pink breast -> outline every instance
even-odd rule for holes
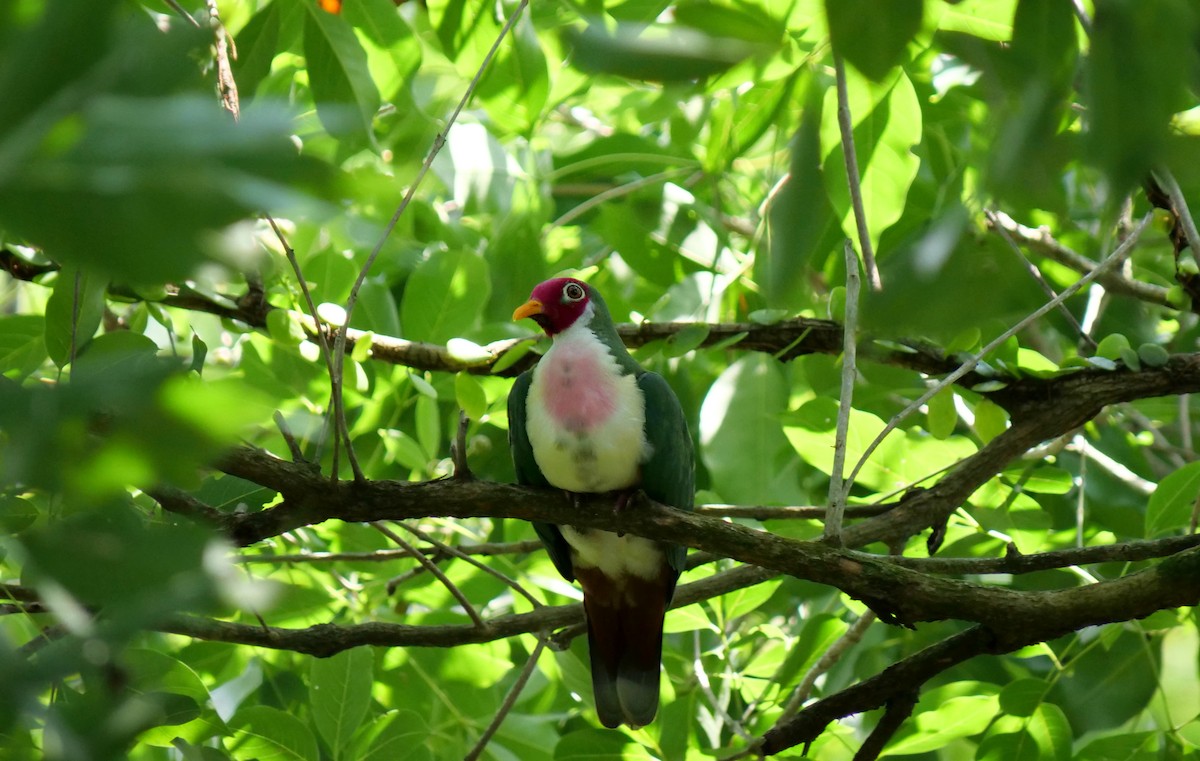
[[[550,416],[561,425],[571,431],[580,432],[598,427],[611,417],[616,408],[616,389],[612,378],[592,355],[582,352],[570,351],[566,353],[556,352],[545,361],[548,365],[544,368],[545,400]]]

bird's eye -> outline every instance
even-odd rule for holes
[[[585,296],[585,292],[582,285],[572,282],[565,285],[563,291],[564,300],[571,302],[580,302]]]

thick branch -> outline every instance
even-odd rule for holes
[[[1119,621],[1161,608],[1190,604],[1200,597],[1200,576],[1162,588],[1145,572],[1089,587],[1048,592],[1026,592],[942,578],[899,567],[884,557],[833,548],[819,543],[795,541],[747,527],[639,500],[629,509],[616,513],[608,495],[581,495],[577,510],[555,490],[540,491],[510,485],[448,480],[420,483],[377,481],[330,486],[326,480],[298,468],[297,477],[284,492],[285,501],[276,508],[234,518],[232,532],[242,544],[330,518],[360,522],[430,517],[509,517],[631,533],[659,540],[681,543],[775,571],[833,586],[868,604],[888,622],[911,625],[923,621],[952,619],[969,620],[1004,629],[1014,629],[1049,618],[1067,621],[1101,615]],[[260,452],[242,450],[236,469],[226,462],[228,472],[254,480],[260,467],[273,479],[290,464]],[[850,534],[880,517],[851,528]]]
[[[446,647],[492,641],[522,634],[544,632],[584,623],[582,604],[562,606],[543,607],[531,612],[492,618],[480,628],[471,624],[422,626],[375,622],[351,625],[320,624],[302,629],[293,629],[219,621],[191,616],[176,616],[160,628],[164,631],[202,639],[294,651],[325,658],[350,648],[366,645],[387,647],[408,646]],[[744,566],[680,586],[676,592],[671,608],[678,608],[760,583],[776,575],[770,571],[750,566]]]

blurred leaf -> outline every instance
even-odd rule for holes
[[[81,114],[72,117],[71,135],[61,146],[46,145],[12,174],[0,173],[0,223],[41,245],[56,260],[85,267],[96,276],[132,283],[151,283],[182,279],[216,251],[214,233],[237,220],[263,210],[292,206],[305,198],[302,188],[322,185],[327,174],[314,162],[297,156],[287,137],[291,129],[289,119],[279,111],[251,108],[236,124],[210,100],[191,97],[137,98],[98,97]],[[65,224],[56,209],[71,208],[72,224]]]
[[[341,137],[352,137],[357,141],[365,141],[372,133],[372,125],[380,103],[379,94],[368,70],[366,53],[347,20],[320,10],[315,4],[304,3],[307,13],[304,30],[304,51],[310,83],[321,122],[331,134]]]
[[[1194,42],[1199,27],[1196,8],[1185,0],[1100,0],[1096,4],[1091,37],[1091,51],[1087,61],[1088,130],[1085,134],[1089,155],[1111,179],[1115,198],[1140,181],[1161,161],[1165,150],[1171,115],[1188,103],[1186,72],[1195,75],[1198,53]]]
[[[621,24],[611,33],[598,21],[581,30],[570,30],[566,38],[573,51],[572,63],[587,72],[611,74],[631,79],[662,82],[676,82],[703,78],[722,72],[742,60],[768,49],[765,45],[731,37],[709,35],[701,31],[680,26]]]
[[[475,326],[490,296],[491,288],[487,263],[480,257],[469,251],[458,249],[435,252],[421,263],[408,279],[401,305],[401,323],[405,336],[411,339],[444,344],[452,338],[468,334]]]
[[[0,374],[12,380],[20,381],[38,368],[47,357],[45,338],[45,318],[40,315],[0,315]]]
[[[1008,416],[1004,409],[987,399],[981,399],[975,406],[975,431],[984,444],[988,443],[1007,429]]]
[[[956,738],[968,737],[982,732],[993,719],[999,708],[997,696],[992,695],[954,697],[929,710],[918,713],[914,716],[916,728],[914,732],[888,745],[888,752],[899,755],[927,752],[941,748]]]
[[[902,62],[908,43],[921,28],[924,0],[892,0],[882,3],[871,0],[826,0],[825,7],[833,49],[872,80],[881,81],[893,67]]]
[[[769,209],[766,233],[755,261],[754,279],[761,285],[769,305],[796,308],[809,303],[811,270],[821,268],[826,258],[843,238],[841,226],[826,192],[822,164],[821,136],[823,89],[811,80],[805,92],[805,104],[798,129],[791,142],[789,175],[781,180]]]

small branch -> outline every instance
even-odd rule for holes
[[[240,555],[233,558],[235,563],[271,563],[275,564],[294,563],[369,562],[387,562],[411,557],[409,553],[403,550],[379,550],[370,552],[311,552],[273,555],[269,554]],[[478,556],[498,556],[512,554],[527,554],[543,548],[539,540],[527,540],[507,543],[484,543],[460,546],[455,548],[460,554]],[[440,554],[439,550],[429,550],[426,554]]]
[[[872,611],[867,610],[826,651],[804,676],[792,695],[780,717],[780,721],[785,721],[794,716],[811,696],[812,691],[818,678],[829,671],[843,656],[849,649],[859,642],[866,631],[878,618]]]
[[[991,633],[977,626],[946,639],[894,664],[875,676],[857,683],[806,708],[793,718],[778,724],[763,736],[762,751],[769,755],[815,740],[832,721],[884,706],[889,701],[903,694],[910,694],[938,674],[981,653],[991,651],[993,644]]]
[[[443,573],[439,567],[422,553],[418,551],[404,539],[379,522],[372,522],[371,525],[403,549],[442,584],[459,603],[467,615],[474,623],[477,628],[484,628],[486,624],[471,602],[453,582]]]
[[[438,553],[461,560],[496,578],[509,587],[527,599],[535,609],[542,606],[541,602],[523,587],[519,582],[503,573],[461,551],[457,548],[438,541],[423,531],[405,522],[398,522],[397,525],[406,530],[435,549]]]
[[[1004,226],[999,223],[996,212],[989,209],[984,211],[990,227],[996,230],[1017,258],[1021,265],[1049,299],[1054,300],[1058,295],[1046,280],[1036,266],[1026,258],[1020,247]],[[1068,324],[1072,325],[1085,343],[1094,349],[1096,343],[1070,310],[1066,308],[1065,304],[1059,303],[1058,311]]]
[[[854,141],[852,116],[850,112],[848,91],[844,64],[840,55],[834,53],[834,59],[837,94],[837,113],[849,189],[868,286],[873,291],[881,290],[881,282],[873,251],[862,195],[861,180]]]
[[[900,693],[886,702],[884,714],[855,755],[853,761],[875,761],[883,751],[886,745],[912,713],[919,699],[919,689],[915,688],[909,691]]]
[[[710,504],[696,506],[695,511],[700,514],[715,517],[744,518],[761,521],[774,520],[825,520],[827,508],[814,506],[769,506]],[[883,514],[892,508],[892,504],[845,506],[843,518],[868,518]]]
[[[416,191],[431,168],[434,160],[444,145],[448,133],[467,104],[503,41],[528,4],[529,0],[521,0],[508,18],[460,100],[449,117],[443,130],[439,132],[417,175],[391,217],[359,272],[348,296],[345,309],[345,324],[336,334],[334,357],[335,370],[332,377],[336,399],[335,408],[339,430],[347,430],[344,413],[341,406],[345,350],[348,330],[360,290],[368,274],[398,222],[415,195]],[[355,481],[362,482],[356,468]]]
[[[1018,223],[1002,211],[997,211],[987,214],[988,225],[998,232],[1003,231],[1017,241],[1026,245],[1050,259],[1082,274],[1088,274],[1097,268],[1098,263],[1068,248],[1052,237],[1046,228],[1034,229]],[[1110,293],[1126,295],[1143,301],[1172,309],[1176,308],[1168,298],[1168,289],[1124,277],[1118,270],[1108,269],[1101,273],[1095,281]]]
[[[454,478],[461,480],[473,480],[474,476],[469,466],[467,458],[467,446],[466,437],[470,420],[464,411],[460,409],[455,439],[451,449],[452,458],[454,465]]]
[[[1124,543],[1064,549],[1031,554],[1009,553],[1002,558],[924,558],[889,556],[889,561],[899,566],[928,573],[955,575],[1022,574],[1098,563],[1117,562],[1136,562],[1165,557],[1200,546],[1200,535],[1191,534],[1152,540],[1133,541]]]
[[[879,445],[909,415],[916,411],[937,393],[972,371],[985,357],[1018,332],[1050,311],[1098,277],[1101,273],[1123,260],[1131,251],[1142,233],[1153,218],[1153,214],[1148,212],[1121,245],[1093,270],[1065,289],[1056,298],[1052,299],[983,347],[980,352],[965,362],[956,370],[926,390],[922,395],[893,417],[864,451],[849,478],[846,489],[850,488],[862,468]]]
[[[504,720],[508,716],[536,667],[538,659],[545,647],[545,642],[544,638],[539,637],[533,652],[529,657],[514,683],[505,697],[495,716],[481,735],[479,739],[464,757],[464,761],[476,761],[482,753]]]
[[[857,257],[851,241],[846,239],[844,249],[846,272],[846,290],[840,396],[835,438],[833,461],[828,496],[828,512],[825,519],[823,539],[835,546],[842,546],[842,523],[849,492],[849,484],[844,485],[843,479],[846,457],[847,436],[855,382],[857,374],[856,357],[857,338],[856,333],[860,282]]]
[[[228,36],[220,17],[216,0],[205,0],[212,30],[215,37],[215,50],[218,90],[222,106],[234,116],[235,120],[240,117],[240,109],[238,92],[230,63]]]

